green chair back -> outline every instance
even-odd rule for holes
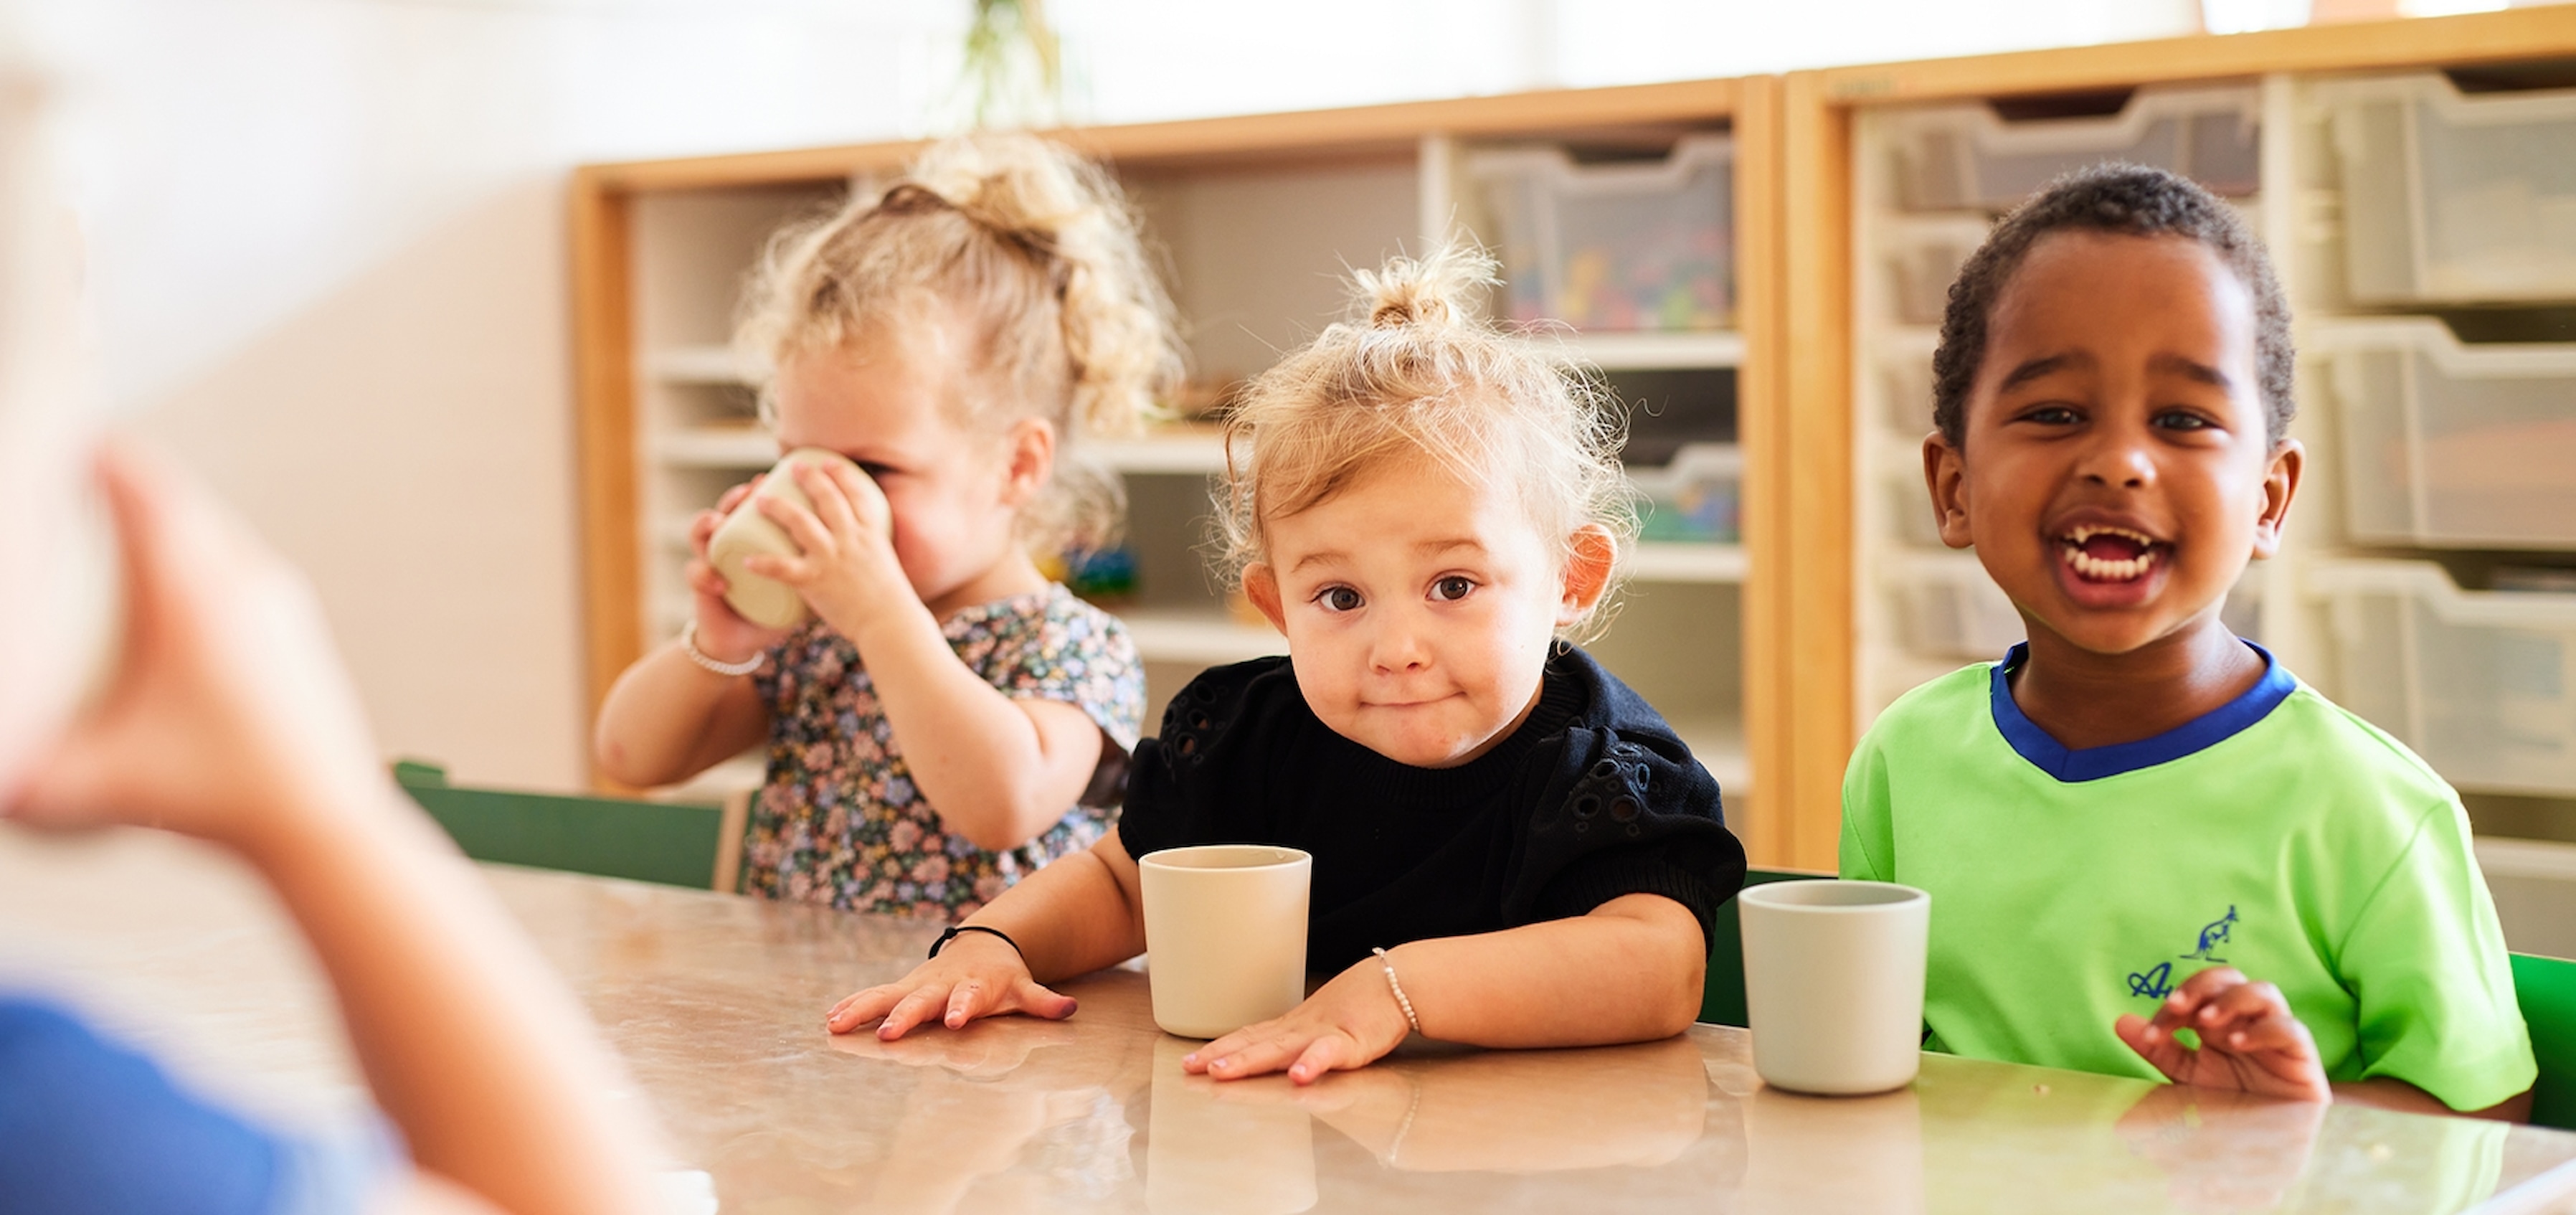
[[[2510,959],[2520,1008],[2529,1031],[2538,1067],[2531,1118],[2535,1124],[2576,1131],[2576,961],[2516,953]]]
[[[730,804],[650,801],[467,788],[448,784],[443,767],[406,760],[395,765],[396,782],[474,859],[721,891],[734,890],[744,808]]]
[[[1740,923],[1737,900],[1730,899],[1718,909],[1711,933],[1711,951],[1705,980],[1703,1004],[1697,1019],[1702,1022],[1741,1027],[1747,1024]],[[1827,874],[1755,869],[1747,872],[1744,884],[1750,886],[1780,881],[1808,879],[1832,876]]]

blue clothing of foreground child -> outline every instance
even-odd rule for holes
[[[2228,206],[2181,177],[2112,165],[2063,178],[2004,221],[1960,272],[1935,358],[1937,431],[1924,441],[1925,472],[1944,541],[1974,551],[2023,616],[2030,639],[2001,662],[1940,678],[1896,702],[1863,739],[1845,777],[1842,874],[1923,886],[1935,900],[1924,1013],[1934,1046],[1966,1055],[2153,1077],[2286,1098],[2523,1116],[2536,1071],[2499,931],[2456,794],[2405,747],[2328,701],[2222,625],[2219,608],[2249,560],[2276,552],[2305,456],[2284,433],[2293,411],[2287,308],[2262,250]]]
[[[1068,1017],[1074,1002],[1040,984],[1117,963],[1144,948],[1138,854],[1147,849],[1220,840],[1302,846],[1314,854],[1309,960],[1331,976],[1295,1010],[1220,1038],[1184,1059],[1185,1068],[1225,1080],[1283,1070],[1298,1084],[1379,1059],[1415,1029],[1430,1037],[1493,1047],[1579,1046],[1669,1037],[1695,1020],[1708,956],[1707,921],[1742,881],[1744,853],[1719,819],[1717,787],[1654,711],[1559,637],[1595,616],[1631,526],[1611,421],[1536,348],[1465,317],[1462,302],[1490,283],[1491,262],[1452,251],[1359,276],[1365,312],[1283,360],[1250,386],[1231,417],[1228,489],[1220,517],[1247,596],[1286,635],[1289,658],[1208,672],[1174,701],[1161,738],[1139,745],[1124,822],[1089,850],[1043,869],[965,921],[1001,932],[963,935],[902,981],[853,994],[827,1014],[834,1033],[872,1025],[888,1040],[934,1018],[953,1028],[999,1012]]]

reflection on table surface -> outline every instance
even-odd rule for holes
[[[2122,1079],[1930,1056],[1912,1089],[1869,1099],[1804,1098],[1761,1086],[1742,1030],[1703,1026],[1666,1042],[1585,1051],[1477,1052],[1417,1043],[1377,1066],[1298,1089],[1277,1077],[1222,1085],[1178,1070],[1189,1044],[1152,1027],[1144,974],[1115,969],[1065,986],[1083,1005],[1070,1022],[1003,1019],[891,1043],[824,1034],[820,1014],[839,995],[908,970],[935,928],[675,889],[493,868],[492,884],[586,999],[665,1125],[676,1167],[709,1171],[724,1212],[1152,1211],[1157,1212],[1704,1210],[1739,1211],[2339,1211],[2576,1210],[2576,1135],[2461,1120],[2247,1100]],[[295,1116],[344,1112],[359,1091],[325,995],[264,894],[224,863],[187,847],[139,837],[55,844],[0,833],[0,986],[58,987],[235,1097]]]

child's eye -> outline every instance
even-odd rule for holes
[[[2080,421],[2080,416],[2072,407],[2061,405],[2043,405],[2028,410],[2020,415],[2020,420],[2048,426],[2070,425]]]
[[[2157,415],[2152,422],[2159,428],[2186,431],[2198,431],[2212,428],[2214,424],[2208,419],[2196,413],[2185,410],[2168,410]]]
[[[1353,611],[1362,605],[1363,600],[1357,591],[1347,586],[1337,585],[1324,588],[1314,596],[1313,601],[1327,612],[1338,613]]]
[[[1455,601],[1465,598],[1475,587],[1473,580],[1463,576],[1452,575],[1439,579],[1432,585],[1431,592],[1434,599],[1446,601]]]

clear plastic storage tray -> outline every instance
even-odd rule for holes
[[[2321,325],[2307,336],[2306,347],[2327,364],[2326,382],[2339,410],[2347,526],[2355,539],[2421,546],[2576,549],[2576,344],[2462,345],[2439,320],[2406,318]]]
[[[1882,583],[1895,616],[1896,634],[1902,647],[1922,656],[1994,661],[2026,637],[2024,623],[2008,597],[1995,585],[1972,553],[1944,551],[1904,551],[1892,554],[1881,567]]]
[[[2563,796],[2576,792],[2576,594],[2515,591],[2462,591],[2436,563],[2396,561],[2322,562],[2307,572],[2308,589],[2325,597],[2339,677],[2331,690],[2338,702],[2404,741],[2455,786]]]
[[[1629,468],[1630,481],[1645,499],[1640,539],[1650,542],[1735,543],[1740,539],[1739,513],[1742,460],[1740,449],[1733,444],[1691,444],[1684,445],[1666,466]]]
[[[2466,96],[2439,73],[2341,82],[2318,87],[2317,98],[2329,107],[2342,182],[2348,292],[2357,301],[2383,303],[2503,301],[2576,298],[2576,90]]]
[[[2116,116],[2006,121],[1984,103],[1926,108],[1891,116],[1899,202],[1905,210],[2007,210],[2061,174],[2108,160],[2138,163],[2180,172],[2223,196],[2249,196],[2259,187],[2259,93],[2249,87],[2138,90]]]
[[[1891,224],[1886,245],[1887,279],[1890,305],[1895,320],[1910,326],[1939,326],[1945,315],[1949,290],[1964,263],[1986,239],[1989,225],[1982,219],[1967,217]]]
[[[1721,136],[1689,136],[1662,162],[1581,165],[1554,147],[1479,153],[1469,162],[1501,250],[1509,315],[1518,320],[1558,319],[1586,330],[1704,330],[1729,328],[1734,320],[1731,139]]]

